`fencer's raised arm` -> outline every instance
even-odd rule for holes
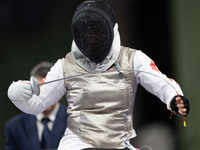
[[[41,92],[39,96],[37,96],[32,92],[30,84],[30,81],[20,81],[14,82],[9,86],[8,91],[8,96],[11,101],[22,111],[29,114],[34,114],[36,115],[40,113],[60,99],[66,92],[66,89],[64,85],[64,80],[60,80],[62,81],[53,82],[53,83],[46,84],[40,87]],[[63,72],[61,59],[59,59],[51,69],[46,78],[45,81],[50,81],[58,79],[63,78]]]

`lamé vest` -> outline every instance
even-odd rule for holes
[[[132,123],[132,119],[133,105],[137,88],[136,80],[133,69],[134,63],[134,58],[135,50],[125,47],[121,47],[119,56],[117,62],[119,70],[116,69],[116,65],[114,64],[108,69],[103,72],[98,72],[92,73],[85,70],[75,63],[71,53],[68,53],[63,63],[63,67],[65,80],[65,85],[67,90],[68,112],[69,115],[68,120],[68,128],[75,134],[83,141],[93,147],[100,148],[115,148],[123,146],[123,139],[130,138],[133,132]],[[121,72],[120,74],[119,69]]]

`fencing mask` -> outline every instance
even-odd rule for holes
[[[96,63],[103,61],[108,54],[112,45],[113,40],[114,36],[113,29],[115,25],[116,21],[115,16],[113,11],[108,4],[99,0],[86,0],[78,6],[75,12],[74,16],[72,20],[72,35],[75,42],[77,46],[84,56],[90,60]]]

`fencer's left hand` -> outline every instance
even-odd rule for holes
[[[170,103],[170,106],[174,114],[175,114],[182,117],[182,116],[186,116],[185,117],[189,114],[190,106],[189,101],[186,97],[182,96],[179,96],[177,95],[173,97]]]

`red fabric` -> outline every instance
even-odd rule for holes
[[[152,69],[159,72],[160,74],[160,72],[155,64],[153,60],[151,60],[151,64],[150,65]]]

